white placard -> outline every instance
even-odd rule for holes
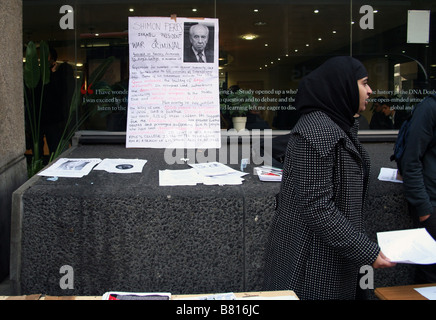
[[[126,148],[217,148],[221,147],[220,128],[219,82],[218,63],[218,19],[202,19],[147,17],[129,17],[129,48],[130,70],[128,105],[128,114],[126,134]],[[207,33],[207,45],[204,51],[205,63],[190,60],[190,56],[193,52],[191,43],[190,28],[194,25],[199,25],[195,37],[200,38],[198,47],[202,45],[202,31]]]
[[[407,37],[407,43],[418,43],[427,44],[429,43],[430,21],[430,10],[408,10]]]
[[[381,232],[377,233],[377,237],[379,245],[382,251],[392,262],[412,264],[436,264],[436,242],[427,231],[425,228],[417,228],[415,229],[411,229],[391,231]]]

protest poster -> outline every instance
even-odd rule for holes
[[[220,128],[219,82],[218,65],[218,19],[200,19],[161,17],[129,17],[129,67],[130,71],[126,136],[126,148],[217,148],[221,147]],[[192,46],[204,52],[200,62],[195,55]]]

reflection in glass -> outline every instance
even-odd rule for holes
[[[59,21],[62,16],[59,12],[60,2],[34,1],[23,0],[23,42],[46,40],[58,50],[58,62],[68,62],[75,70],[76,86],[84,87],[83,108],[95,108],[96,114],[82,125],[84,130],[125,131],[127,91],[129,76],[127,20],[129,16],[207,17],[219,19],[220,92],[223,99],[228,99],[229,91],[238,88],[249,100],[243,103],[251,105],[248,114],[251,128],[269,128],[281,130],[290,130],[298,118],[293,104],[299,80],[331,56],[352,55],[363,62],[369,73],[369,82],[374,92],[370,99],[370,106],[361,116],[361,129],[370,128],[376,130],[395,130],[412,107],[430,93],[434,92],[436,63],[433,42],[435,32],[434,14],[430,14],[429,32],[430,38],[427,43],[408,42],[408,14],[410,9],[434,12],[436,4],[420,1],[370,2],[361,0],[349,1],[259,1],[255,2],[215,0],[201,1],[99,1],[73,1],[75,22],[73,31],[60,29]],[[113,55],[116,60],[99,83],[88,83],[90,74],[102,60]],[[230,128],[229,114],[224,112],[222,116],[222,128]],[[225,111],[232,107],[222,100],[221,109]],[[381,102],[383,113],[377,111]]]

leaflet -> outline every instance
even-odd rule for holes
[[[147,160],[135,159],[103,159],[93,170],[103,170],[112,173],[141,173],[145,164],[147,163]]]
[[[387,168],[382,167],[379,174],[378,179],[382,181],[385,181],[399,183],[403,183],[401,176],[399,174],[397,169]]]
[[[424,265],[436,263],[436,242],[430,235],[425,228],[418,228],[416,229],[411,229],[394,231],[390,231],[377,233],[378,242],[382,252],[393,262],[411,264],[422,264]]]
[[[102,160],[98,158],[87,158],[83,159],[67,158],[59,158],[56,162],[46,169],[38,173],[39,176],[60,177],[67,177],[80,178],[88,174],[92,170],[94,166],[101,162]]]

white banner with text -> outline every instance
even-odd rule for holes
[[[126,136],[126,148],[221,148],[220,127],[219,77],[218,68],[218,19],[200,19],[153,17],[129,17],[129,65],[130,71]]]

